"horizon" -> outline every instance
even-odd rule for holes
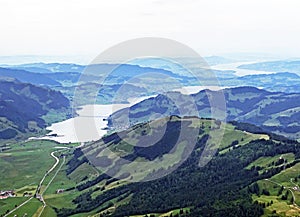
[[[39,55],[30,54],[26,55],[0,55],[0,66],[9,66],[25,64],[43,63],[47,64],[51,63],[70,64],[84,65],[88,65],[93,62],[93,60],[97,58],[97,55]],[[292,56],[276,54],[268,53],[259,53],[245,52],[241,53],[237,52],[238,53],[219,53],[208,55],[203,56],[204,59],[212,57],[220,57],[237,62],[250,62],[254,61],[257,62],[274,61],[285,60],[299,60],[300,56]],[[120,63],[117,61],[108,61],[102,63]]]

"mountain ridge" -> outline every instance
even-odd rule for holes
[[[300,137],[300,126],[298,123],[298,115],[300,115],[300,93],[271,92],[253,87],[237,87],[233,88],[226,88],[220,92],[208,90],[203,90],[191,96],[199,112],[199,117],[211,117],[211,111],[209,98],[216,99],[218,94],[225,94],[227,121],[236,121],[254,124],[266,130],[290,137],[295,139]],[[139,122],[143,122],[151,119],[151,115],[157,113],[163,116],[176,115],[183,116],[188,115],[192,108],[184,104],[191,100],[188,96],[174,92],[170,92],[164,95],[159,95],[143,101],[131,107],[115,112],[108,118],[108,122],[111,127],[113,126],[124,125],[126,118],[129,115],[130,124],[135,124]],[[181,114],[174,103],[171,99],[178,99],[182,106],[185,105],[186,113]],[[282,117],[284,113],[286,118]],[[275,130],[276,127],[280,130]]]
[[[70,101],[59,92],[45,88],[15,81],[0,80],[0,103],[1,129],[2,134],[9,131],[11,133],[11,138],[9,138],[10,136],[4,136],[5,139],[11,139],[20,134],[20,135],[30,132],[37,132],[44,128],[47,122],[42,118],[51,111],[56,112],[60,111],[62,116],[67,115],[70,111]]]

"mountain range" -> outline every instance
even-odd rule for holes
[[[20,81],[25,83],[29,83],[37,85],[53,86],[57,86],[61,84],[60,83],[54,79],[50,78],[47,76],[39,73],[35,73],[27,71],[20,69],[0,68],[0,76],[3,77],[7,77],[14,78]]]
[[[162,60],[158,59],[148,60],[138,59],[129,64],[123,64],[119,65],[113,64],[83,65],[69,64],[51,63],[47,64],[43,63],[38,63],[9,66],[3,66],[4,68],[0,68],[0,76],[16,78],[22,82],[47,86],[59,91],[63,91],[65,95],[72,101],[73,91],[76,87],[90,83],[107,86],[110,85],[129,83],[134,86],[139,87],[143,86],[147,90],[142,93],[138,93],[135,97],[139,95],[150,95],[161,92],[161,86],[164,86],[164,91],[168,91],[188,85],[218,85],[215,79],[211,80],[211,76],[216,76],[220,85],[225,87],[248,86],[253,86],[265,89],[269,91],[294,92],[299,92],[298,87],[300,84],[300,77],[290,71],[270,74],[265,74],[241,76],[236,76],[234,70],[211,70],[199,67],[199,64],[191,62],[190,67],[195,68],[199,76],[201,84],[189,73],[183,67],[173,63],[169,64]],[[98,101],[103,103],[110,95],[104,95],[99,94]],[[104,73],[114,71],[106,77]],[[216,56],[209,59],[219,59]],[[149,63],[151,67],[146,67]],[[160,78],[154,75],[160,75]],[[85,92],[89,92],[86,88]]]
[[[219,95],[223,95],[226,103],[226,109],[227,121],[235,121],[248,123],[257,125],[266,131],[270,131],[276,133],[287,136],[294,139],[300,138],[300,127],[299,123],[300,107],[300,93],[271,92],[253,87],[238,87],[234,88],[229,88],[218,91],[204,90],[190,96],[175,92],[171,92],[164,95],[159,95],[143,101],[131,107],[120,110],[112,114],[108,119],[110,126],[120,127],[126,125],[129,116],[129,125],[154,119],[157,115],[164,116],[177,115],[181,117],[191,115],[192,108],[191,99],[198,109],[198,117],[211,118],[211,114],[210,99],[218,99]],[[184,107],[184,109],[179,110],[176,103],[180,102],[180,107]]]

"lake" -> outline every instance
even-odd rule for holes
[[[147,96],[149,97],[144,97],[128,99],[129,103],[127,104],[113,104],[103,105],[99,104],[95,105],[88,105],[82,106],[80,110],[77,111],[78,116],[69,119],[61,122],[55,123],[46,128],[52,132],[49,134],[57,134],[57,136],[46,136],[41,139],[47,139],[54,140],[60,143],[68,143],[85,142],[98,140],[107,133],[106,126],[107,128],[107,122],[105,119],[114,112],[121,109],[131,106],[143,100],[154,96]],[[246,64],[243,61],[238,63],[222,64],[210,67],[213,69],[224,70],[232,70],[236,71],[236,75],[241,76],[251,74],[269,74],[274,72],[266,72],[253,70],[239,69],[237,67],[242,64]],[[191,94],[196,93],[204,89],[217,90],[221,88],[218,86],[186,86],[174,90],[180,92],[184,94]],[[246,62],[247,64],[252,62]]]
[[[275,73],[277,72],[261,71],[257,70],[243,69],[238,68],[238,66],[246,64],[248,64],[257,63],[261,61],[251,62],[247,61],[249,62],[238,62],[226,64],[220,64],[213,66],[209,67],[212,69],[219,70],[231,70],[235,71],[235,75],[240,76],[250,75],[257,74],[270,74]]]
[[[39,139],[47,139],[56,141],[60,143],[72,143],[93,141],[98,140],[107,133],[106,126],[107,128],[107,121],[103,119],[105,119],[111,114],[116,111],[124,108],[129,107],[149,97],[141,97],[139,98],[134,98],[128,99],[129,103],[125,104],[107,104],[103,105],[99,104],[93,105],[85,105],[75,112],[77,112],[78,116],[65,120],[61,122],[55,123],[48,127],[47,126],[47,130],[52,131],[47,135],[53,134],[57,134],[57,136],[45,136]]]

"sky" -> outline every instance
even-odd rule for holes
[[[50,0],[0,0],[0,56],[29,55],[64,56],[83,56],[92,58],[115,44],[131,39],[142,37],[163,37],[179,41],[194,49],[202,56],[215,55],[226,53],[246,52],[265,53],[285,55],[291,57],[300,57],[300,45],[299,41],[300,35],[300,0],[294,0],[165,0]]]

